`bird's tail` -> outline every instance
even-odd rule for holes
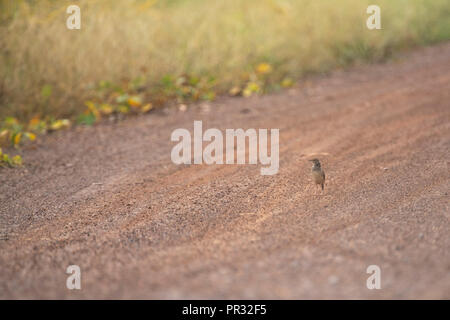
[[[323,191],[324,189],[324,184],[322,182],[321,187]]]

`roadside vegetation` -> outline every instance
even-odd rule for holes
[[[248,97],[292,86],[300,78],[311,73],[321,73],[353,64],[383,61],[400,50],[450,39],[450,2],[446,0],[371,1],[359,0],[341,0],[337,3],[324,0],[190,0],[124,0],[118,1],[96,0],[80,0],[75,3],[81,7],[81,30],[66,29],[67,7],[74,1],[32,0],[0,1],[0,146],[9,147],[35,140],[36,135],[69,127],[76,124],[91,125],[105,118],[119,119],[127,115],[146,113],[169,103],[187,104],[194,101],[210,101],[223,94]],[[367,30],[366,25],[368,4],[378,4],[381,8],[382,30]],[[11,166],[16,164],[10,161],[1,159],[0,164]]]

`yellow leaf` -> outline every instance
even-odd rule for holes
[[[128,102],[129,105],[133,107],[139,107],[142,103],[140,98],[136,96],[132,96],[134,97],[130,97],[127,102]]]
[[[149,111],[153,108],[153,105],[150,103],[147,104],[141,107],[143,108],[139,109],[141,110],[141,112],[145,113]]]
[[[61,121],[59,120],[58,120],[54,122],[50,125],[50,129],[53,130],[57,130],[61,129],[62,125]]]
[[[293,80],[290,78],[284,78],[281,83],[281,86],[285,88],[288,88],[293,86],[294,84]]]
[[[2,159],[0,159],[0,160],[6,163],[7,164],[11,163],[10,162],[10,159],[8,154],[4,154],[2,155]]]
[[[232,87],[229,91],[229,95],[234,96],[236,96],[240,94],[241,93],[241,89],[237,86]]]
[[[16,165],[21,166],[22,164],[22,159],[20,155],[17,155],[13,157],[12,160],[13,164]]]
[[[35,117],[31,119],[29,123],[29,126],[33,126],[31,127],[37,126],[40,122],[40,121],[39,117]]]
[[[260,74],[266,74],[271,72],[272,71],[272,67],[267,63],[260,63],[256,68],[256,72]]]
[[[86,101],[85,104],[88,108],[91,112],[92,111],[96,110],[95,104],[91,101]]]
[[[243,95],[245,97],[250,97],[252,95],[252,91],[246,88],[245,90],[244,88]]]
[[[110,105],[106,104],[102,104],[100,108],[101,113],[106,114],[104,115],[108,115],[111,114],[114,110]]]
[[[101,114],[100,113],[97,109],[96,105],[91,101],[88,101],[84,103],[88,108],[90,112],[91,113],[95,116],[96,120],[100,119],[101,118]]]
[[[67,119],[60,119],[55,121],[50,125],[50,129],[54,131],[62,129],[67,128],[70,126],[70,121]],[[98,111],[97,112],[98,114]]]
[[[118,107],[118,111],[121,113],[126,114],[130,111],[129,110],[128,106],[126,106],[122,105]]]
[[[253,82],[249,82],[243,92],[243,96],[245,97],[249,97],[250,96],[254,93],[259,93],[261,89],[259,85],[257,83]]]
[[[14,137],[13,141],[14,145],[18,145],[20,143],[22,135],[22,133],[18,132],[20,133],[17,133]]]
[[[66,128],[70,127],[71,123],[69,119],[63,119],[61,120],[64,128]]]
[[[28,132],[26,134],[27,138],[31,141],[34,141],[36,139],[36,135],[34,133]]]
[[[5,147],[8,143],[8,139],[9,131],[7,129],[0,131],[0,145],[5,145]]]

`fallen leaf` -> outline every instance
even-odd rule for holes
[[[272,71],[272,67],[267,63],[260,63],[256,68],[256,72],[260,74],[266,74],[271,72]]]
[[[229,95],[234,96],[236,96],[240,94],[241,92],[241,88],[237,87],[239,86],[236,86],[232,87],[229,91]]]
[[[22,135],[23,134],[19,132],[19,133],[16,134],[13,139],[13,143],[14,145],[18,145],[20,143]]]
[[[143,113],[145,113],[149,111],[153,108],[153,105],[150,103],[147,104],[141,107],[140,111]]]
[[[141,106],[142,102],[140,98],[141,97],[135,96],[131,97],[127,100],[128,105],[130,105],[132,107],[137,107]]]
[[[292,87],[294,83],[292,79],[290,78],[284,78],[281,83],[281,86],[285,88],[287,88]]]

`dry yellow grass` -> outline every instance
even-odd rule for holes
[[[0,29],[0,117],[13,116],[26,120],[36,115],[62,117],[72,116],[85,109],[84,102],[90,96],[92,86],[102,80],[118,83],[144,75],[150,88],[165,75],[192,74],[214,76],[217,84],[216,90],[221,93],[242,81],[243,72],[262,62],[268,62],[273,70],[270,76],[277,82],[287,75],[296,79],[309,72],[319,72],[358,61],[376,61],[384,58],[396,50],[414,45],[450,39],[450,28],[448,20],[450,5],[449,0],[380,1],[342,0],[335,2],[324,0],[249,0],[181,1],[129,0],[116,1],[96,0],[83,0],[75,2],[81,7],[81,30],[67,30],[65,8],[74,1],[40,1],[31,5],[25,0],[15,2],[0,0],[2,11]],[[369,31],[365,26],[367,4],[379,4],[382,10],[382,30]],[[51,94],[42,94],[43,88],[51,87]]]

